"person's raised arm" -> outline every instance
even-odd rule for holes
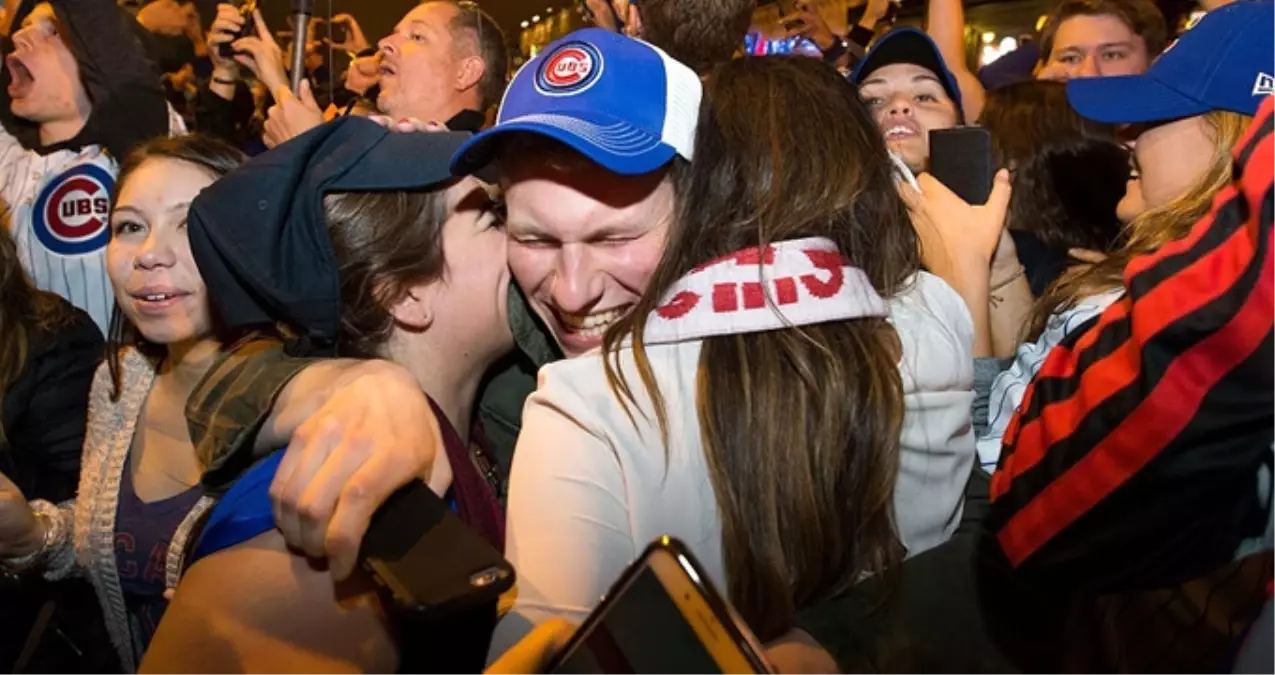
[[[985,205],[972,206],[964,202],[930,174],[923,173],[917,176],[920,192],[905,183],[898,187],[911,212],[913,223],[921,243],[923,260],[927,268],[946,282],[964,299],[975,326],[974,357],[987,357],[993,354],[990,281],[992,262],[1003,231],[1011,190],[1007,171],[1002,170],[996,174],[992,191]]]
[[[926,31],[934,41],[948,67],[956,77],[960,88],[965,120],[969,123],[976,121],[981,113],[986,97],[984,89],[977,77],[966,64],[965,51],[965,20],[962,0],[929,0],[927,8]]]

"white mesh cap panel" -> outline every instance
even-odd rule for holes
[[[703,88],[701,80],[693,70],[673,58],[657,47],[650,45],[663,61],[666,77],[666,109],[662,137],[663,141],[674,148],[679,155],[689,161],[693,159],[693,152],[697,122],[703,94]]]

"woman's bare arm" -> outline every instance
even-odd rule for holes
[[[397,650],[371,582],[358,576],[335,585],[330,574],[308,559],[288,551],[280,534],[274,530],[197,562],[182,581],[142,661],[140,673],[273,672],[337,673],[342,672],[394,672],[398,664]]]

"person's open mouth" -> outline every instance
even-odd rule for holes
[[[34,78],[30,71],[18,56],[10,54],[5,61],[11,80],[7,92],[11,99],[19,99],[29,95],[34,85]]]

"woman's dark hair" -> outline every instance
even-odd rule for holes
[[[218,179],[231,172],[247,160],[247,156],[236,148],[214,137],[196,134],[176,137],[161,137],[148,142],[131,151],[121,165],[112,201],[116,203],[125,185],[139,168],[148,161],[154,159],[165,159],[186,162],[202,168]],[[119,352],[126,346],[133,346],[143,353],[154,358],[161,357],[164,351],[145,342],[117,305],[112,311],[107,337],[107,363],[112,382],[112,400],[117,400],[121,393]]]
[[[729,598],[762,640],[773,640],[792,626],[796,610],[832,596],[866,576],[879,574],[901,559],[902,552],[891,513],[904,408],[898,335],[886,319],[874,318],[704,339],[697,374],[697,410],[703,446],[721,519]],[[665,252],[633,313],[606,334],[603,347],[607,378],[631,416],[639,400],[619,365],[620,344],[631,337],[637,370],[654,409],[667,448],[669,417],[642,339],[646,319],[671,285],[701,263],[744,249],[797,238],[825,237],[866,274],[882,295],[893,296],[920,267],[918,243],[906,209],[896,191],[885,144],[855,89],[826,64],[802,56],[734,60],[716,67],[708,79],[695,142],[695,158],[679,192],[679,210]]]
[[[344,357],[374,358],[392,333],[395,323],[391,308],[411,286],[439,279],[446,270],[442,237],[447,214],[446,182],[429,191],[346,193],[329,194],[324,200],[325,218],[339,272],[341,321],[338,349]]]
[[[1118,243],[1121,229],[1115,209],[1125,193],[1130,173],[1129,151],[1117,141],[1115,128],[1086,120],[1070,107],[1063,82],[1031,81],[1009,85],[989,93],[979,123],[991,132],[998,165],[1012,169],[1013,187],[1008,218],[1009,228],[1030,233],[1052,250],[1065,252],[1073,247],[1107,252]]]
[[[19,258],[16,244],[6,227],[0,234],[0,330],[0,407],[3,403],[3,394],[21,375],[25,367],[33,339],[40,333],[49,333],[73,324],[74,315],[70,306],[58,296],[38,289],[30,279]],[[0,424],[0,446],[6,441],[3,426]]]

